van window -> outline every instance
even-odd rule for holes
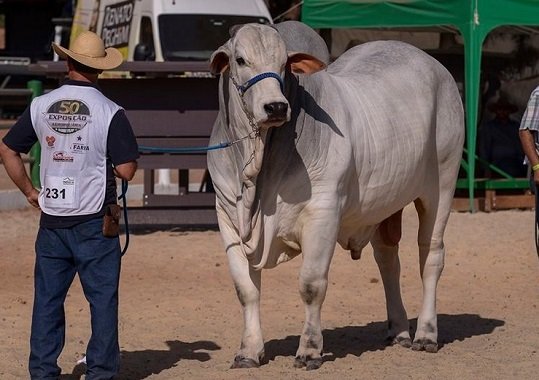
[[[147,16],[142,16],[140,23],[140,29],[138,39],[139,42],[136,46],[133,55],[133,60],[138,61],[154,61],[155,59],[154,39],[151,18]]]
[[[154,46],[153,33],[151,20],[150,17],[145,16],[141,18],[141,24],[140,31],[139,42],[147,45],[153,52]]]
[[[164,61],[180,61],[184,60],[199,61],[204,61],[210,59],[211,53],[229,39],[229,30],[231,26],[239,24],[254,23],[268,24],[270,21],[263,17],[226,15],[174,14],[168,14],[164,15],[160,15],[158,19],[161,45]]]

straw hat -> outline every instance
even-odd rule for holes
[[[74,40],[70,49],[65,48],[55,43],[51,43],[55,52],[62,58],[66,59],[69,57],[82,64],[89,67],[100,70],[109,70],[117,67],[123,62],[123,57],[120,51],[112,47],[105,49],[103,40],[96,34],[90,31],[83,31]]]

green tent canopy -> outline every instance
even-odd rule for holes
[[[476,187],[475,173],[476,129],[478,114],[478,103],[482,45],[487,35],[494,29],[501,26],[539,26],[539,0],[396,0],[392,1],[372,0],[304,0],[302,11],[302,21],[314,28],[406,28],[446,26],[456,28],[462,36],[464,44],[465,95],[466,123],[466,139],[467,159],[463,162],[467,171],[466,185],[470,202],[469,210],[474,212],[474,191]]]

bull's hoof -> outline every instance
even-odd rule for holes
[[[312,359],[307,361],[306,365],[306,369],[307,371],[311,370],[315,370],[319,369],[322,365],[323,362],[321,357],[316,359]]]
[[[408,348],[412,347],[412,343],[411,338],[405,337],[394,337],[388,336],[386,339],[386,343],[391,346],[394,345],[398,345],[403,347]]]
[[[323,361],[321,357],[320,358],[316,358],[306,357],[302,356],[304,357],[296,357],[294,361],[294,367],[297,368],[301,368],[306,367],[306,370],[314,370],[319,369],[322,365]]]
[[[247,368],[256,368],[261,367],[259,363],[253,359],[244,357],[240,355],[239,355],[235,357],[230,369]]]
[[[412,345],[412,350],[419,351],[425,351],[431,353],[436,353],[438,350],[438,346],[437,342],[435,342],[429,339],[420,339],[415,341],[414,341]]]

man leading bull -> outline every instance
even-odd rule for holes
[[[34,99],[0,144],[0,151],[7,173],[33,206],[41,209],[40,226],[36,241],[35,288],[30,344],[29,372],[32,379],[58,379],[61,373],[57,360],[65,343],[65,324],[64,301],[75,275],[79,275],[84,293],[90,305],[92,334],[86,350],[87,362],[86,379],[112,379],[119,371],[120,356],[118,338],[118,292],[121,258],[121,252],[117,231],[109,230],[105,221],[117,212],[115,176],[128,181],[133,178],[137,168],[138,148],[131,126],[122,108],[104,96],[96,85],[101,71],[115,68],[122,63],[123,57],[117,49],[104,47],[104,43],[95,33],[86,31],[81,33],[73,42],[70,50],[53,43],[54,51],[61,57],[67,59],[68,79],[57,89]],[[40,190],[35,189],[26,171],[20,153],[27,153],[36,141],[41,144]]]

